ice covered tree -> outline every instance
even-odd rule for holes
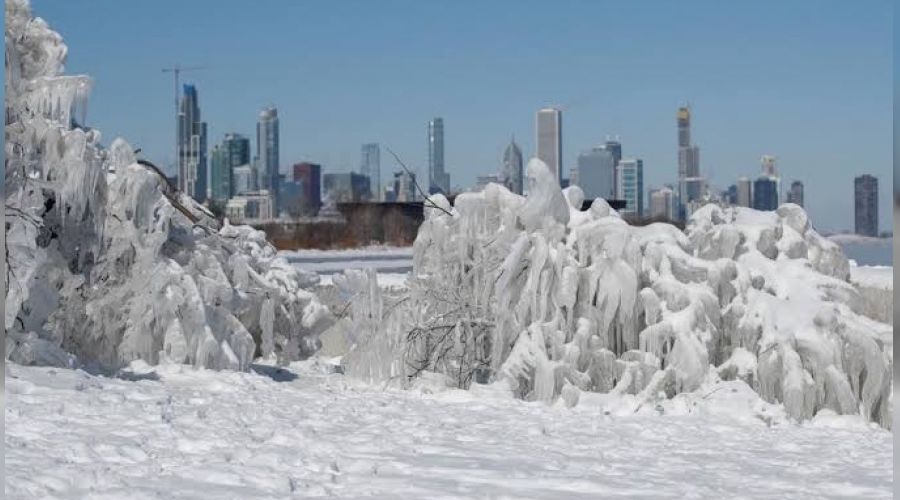
[[[317,334],[329,323],[329,313],[307,289],[318,278],[299,272],[275,256],[275,249],[265,241],[264,234],[245,226],[219,225],[204,208],[173,188],[151,163],[137,159],[131,147],[120,138],[104,149],[99,131],[85,127],[84,112],[91,83],[88,77],[63,75],[67,47],[43,19],[34,17],[26,0],[7,0],[5,33],[6,149],[6,253],[8,269],[5,314],[8,358],[16,362],[64,365],[82,364],[112,371],[135,358],[154,363],[164,359],[214,368],[247,369],[254,357],[274,357],[284,362],[311,354],[318,346]]]
[[[473,383],[506,380],[520,398],[550,402],[560,397],[574,405],[581,391],[629,393],[647,401],[696,389],[713,370],[722,378],[742,378],[767,401],[782,402],[791,416],[806,419],[825,407],[840,413],[858,413],[889,427],[892,354],[892,328],[862,316],[863,303],[856,289],[848,283],[848,262],[838,246],[821,237],[811,226],[802,207],[785,203],[775,213],[708,205],[694,213],[684,233],[668,223],[631,227],[601,198],[593,201],[589,210],[580,211],[584,195],[577,186],[561,191],[547,166],[534,159],[527,166],[528,197],[520,197],[493,183],[481,192],[459,194],[453,207],[441,196],[433,196],[414,246],[414,267],[406,300],[391,312],[382,312],[378,329],[358,322],[360,341],[343,360],[349,372],[413,379],[424,371],[440,372],[461,389]],[[371,348],[391,344],[391,361],[365,355]],[[368,286],[364,293],[378,294],[377,287]]]

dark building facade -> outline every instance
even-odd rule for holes
[[[787,202],[796,204],[802,207],[804,206],[804,184],[800,181],[793,181],[787,194]]]
[[[778,208],[778,184],[775,179],[763,176],[759,178],[754,182],[753,193],[753,208],[757,210],[764,210],[762,211],[775,210]]]
[[[369,201],[370,197],[370,177],[353,172],[348,173],[333,173],[324,175],[323,185],[324,191],[335,202],[339,203]]]
[[[878,185],[877,178],[868,174],[854,178],[854,232],[857,234],[874,237],[878,235]]]
[[[298,188],[299,194],[292,206],[287,207],[288,212],[292,215],[297,216],[315,216],[318,212],[321,205],[321,165],[307,162],[304,162],[293,165],[293,179],[295,183],[299,184]]]

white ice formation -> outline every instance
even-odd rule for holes
[[[263,233],[244,226],[219,225],[204,208],[170,186],[164,176],[150,164],[137,161],[130,145],[118,138],[105,150],[98,131],[83,127],[75,117],[84,110],[91,81],[85,77],[62,75],[67,48],[42,19],[33,17],[26,0],[6,0],[6,190],[7,297],[5,302],[6,350],[8,358],[18,363],[93,366],[100,370],[113,370],[137,358],[154,364],[164,360],[211,368],[247,369],[254,357],[273,357],[283,362],[302,358],[316,351],[319,333],[330,322],[330,314],[307,289],[319,279],[298,271],[276,256]]]
[[[390,310],[381,310],[377,298],[358,299],[352,312],[359,341],[343,360],[347,373],[367,378],[410,380],[424,371],[438,372],[463,389],[475,382],[506,381],[523,399],[577,403],[580,391],[627,393],[652,401],[695,389],[712,370],[724,379],[741,378],[769,402],[782,402],[790,416],[803,421],[824,408],[842,414],[858,413],[889,428],[891,419],[892,328],[862,316],[863,300],[849,281],[848,261],[838,246],[817,234],[801,207],[788,203],[771,212],[707,205],[694,213],[685,231],[668,224],[631,227],[602,199],[595,200],[588,211],[579,211],[584,195],[577,186],[560,191],[545,164],[533,159],[527,169],[529,195],[526,199],[492,183],[481,192],[459,194],[453,207],[439,194],[432,199],[441,209],[426,207],[426,219],[416,239],[409,295]],[[380,292],[358,274],[341,285],[363,295]]]

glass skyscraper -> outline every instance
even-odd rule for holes
[[[438,193],[449,194],[450,188],[450,175],[445,171],[444,156],[444,126],[442,118],[439,117],[429,121],[427,129],[428,162],[429,184],[429,194]]]
[[[177,119],[178,143],[177,160],[178,188],[199,202],[205,201],[209,195],[208,190],[207,167],[207,150],[206,123],[201,121],[198,94],[195,85],[185,84]]]
[[[642,216],[644,211],[643,194],[643,163],[641,159],[635,159],[627,158],[619,161],[616,171],[617,186],[616,191],[616,198],[625,201],[625,206],[619,213],[640,216]]]

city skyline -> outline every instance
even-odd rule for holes
[[[515,134],[526,159],[535,155],[533,116],[540,107],[557,103],[564,113],[564,177],[574,165],[578,153],[597,144],[608,134],[620,135],[625,155],[644,159],[645,190],[675,182],[677,144],[672,124],[672,111],[689,103],[693,112],[692,133],[703,149],[701,172],[715,188],[724,189],[741,176],[756,177],[759,156],[775,154],[784,181],[803,180],[807,205],[817,226],[827,231],[852,229],[852,178],[865,172],[887,180],[891,161],[891,69],[889,4],[864,11],[829,2],[808,6],[725,6],[703,1],[683,11],[660,3],[654,10],[618,5],[617,21],[601,31],[580,29],[603,5],[564,4],[555,10],[540,4],[516,4],[525,16],[517,26],[498,28],[488,21],[508,8],[508,4],[478,6],[479,19],[470,19],[474,3],[453,9],[434,5],[374,6],[349,1],[335,6],[278,4],[279,16],[244,9],[242,4],[219,3],[212,19],[202,5],[183,5],[177,17],[166,3],[121,6],[103,0],[83,6],[37,0],[36,10],[55,20],[66,42],[95,49],[71,53],[68,70],[90,74],[96,80],[86,123],[104,130],[104,143],[124,136],[158,164],[172,164],[171,77],[158,71],[177,62],[206,65],[207,69],[184,76],[200,89],[203,114],[212,139],[232,131],[252,136],[254,116],[267,104],[278,106],[282,137],[280,171],[299,161],[316,161],[329,173],[358,169],[360,144],[377,142],[395,151],[422,179],[427,177],[421,125],[436,115],[446,119],[446,168],[455,186],[472,186],[478,176],[497,172],[510,135]],[[313,51],[298,50],[287,26],[297,17],[315,21],[300,39],[326,32],[340,22],[357,34],[332,37]],[[186,44],[187,35],[135,41],[128,33],[160,24],[177,33],[192,27],[210,35]],[[245,26],[239,38],[216,32],[217,19],[240,17]],[[890,197],[885,189],[879,195],[879,212],[888,214]],[[452,38],[463,21],[472,30],[467,39]],[[112,20],[100,26],[86,21],[101,12]],[[417,46],[408,42],[427,32],[438,34]],[[392,161],[383,164],[383,183],[396,168]],[[366,86],[348,75],[362,71],[369,79]],[[255,56],[262,46],[275,47],[266,57]],[[639,36],[627,28],[637,22],[644,26]],[[837,143],[853,144],[854,148],[828,148]],[[712,36],[718,41],[714,48],[704,42]],[[484,48],[488,36],[500,41]],[[409,15],[421,20],[410,27]]]

